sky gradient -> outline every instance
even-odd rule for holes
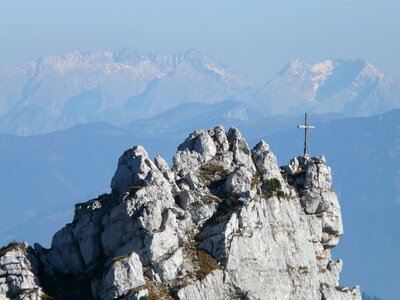
[[[264,82],[277,72],[286,62],[298,58],[312,63],[325,58],[366,59],[388,73],[400,78],[400,64],[399,60],[400,46],[400,2],[393,0],[368,1],[362,0],[316,0],[296,1],[282,0],[278,1],[198,0],[155,0],[138,1],[126,0],[112,1],[90,0],[81,1],[73,0],[64,1],[46,0],[0,0],[0,67],[14,66],[28,59],[52,54],[59,55],[71,49],[86,51],[114,50],[127,46],[142,51],[166,54],[191,48],[202,50],[242,72],[252,80]]]

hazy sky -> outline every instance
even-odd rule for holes
[[[200,49],[244,73],[252,80],[265,81],[291,60],[298,58],[311,63],[327,57],[348,59],[361,58],[367,59],[388,73],[400,78],[400,2],[396,0],[306,0],[301,1],[285,0],[274,1],[230,0],[165,0],[153,1],[115,0],[111,1],[91,0],[0,0],[0,67],[16,65],[28,59],[51,54],[61,54],[71,49],[78,49],[83,51],[114,50],[127,46],[142,51],[166,54],[190,48]]]

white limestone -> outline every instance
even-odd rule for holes
[[[93,295],[97,299],[137,299],[151,293],[172,293],[179,299],[361,299],[359,288],[339,288],[339,276],[344,262],[331,260],[330,249],[336,246],[343,232],[340,206],[335,193],[331,188],[332,181],[331,172],[324,157],[299,157],[292,160],[288,166],[279,169],[276,158],[263,140],[251,151],[237,129],[232,128],[227,132],[220,126],[208,131],[195,131],[179,147],[172,168],[158,155],[152,163],[141,145],[128,150],[121,156],[111,184],[113,193],[76,205],[74,220],[54,235],[51,249],[47,250],[37,245],[24,265],[15,264],[13,256],[8,254],[0,258],[0,295],[8,295],[16,291],[30,289],[40,285],[36,279],[48,275],[57,277],[60,273],[89,276]],[[276,178],[281,186],[279,191],[268,191],[268,184]],[[43,267],[40,272],[32,270],[28,263],[38,259]],[[93,270],[103,270],[95,276]]]

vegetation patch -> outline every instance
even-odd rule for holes
[[[117,262],[121,260],[129,258],[129,257],[131,254],[132,253],[127,253],[129,254],[118,256],[113,258],[112,263]]]
[[[188,240],[188,242],[184,244],[184,249],[189,252],[193,252],[197,250],[196,249],[195,234],[194,233],[190,231],[191,232],[187,232]]]
[[[199,178],[207,185],[215,181],[225,178],[229,175],[229,171],[220,165],[214,163],[208,163],[200,168],[199,171]]]
[[[288,264],[286,264],[286,268],[287,272],[291,275],[294,274],[295,269],[296,270],[292,265]]]
[[[1,248],[0,249],[0,257],[4,255],[5,254],[10,251],[19,249],[23,251],[27,251],[26,250],[25,244],[21,243],[19,243],[14,240],[7,245]]]
[[[275,195],[282,196],[284,196],[283,192],[281,188],[282,188],[280,181],[276,178],[272,178],[270,179],[269,179],[264,182],[263,183],[261,187],[263,193],[267,195],[269,197],[271,197]]]
[[[298,271],[299,271],[300,274],[309,274],[310,273],[307,267],[300,267]]]
[[[144,299],[153,300],[173,300],[175,299],[171,296],[172,292],[170,288],[165,284],[159,283],[146,278],[146,286],[148,290],[148,296]]]
[[[208,205],[211,204],[218,204],[222,201],[219,197],[212,195],[205,195],[202,199],[202,201],[203,203]]]
[[[141,285],[143,286],[139,286],[131,289],[130,292],[133,293],[137,293],[142,290],[147,288],[146,285]]]
[[[199,265],[199,269],[196,273],[196,278],[200,280],[204,279],[210,273],[215,270],[221,269],[221,267],[214,257],[210,254],[207,252],[203,250],[198,250],[197,252],[197,256]]]
[[[128,298],[130,296],[132,296],[136,294],[142,290],[146,290],[147,288],[147,286],[145,285],[141,285],[143,286],[140,286],[130,289],[128,293],[127,294]],[[149,295],[144,295],[139,298],[139,300],[150,300]],[[126,299],[126,297],[121,298],[124,299]]]
[[[252,178],[251,183],[251,188],[254,189],[261,183],[262,183],[262,179],[261,174],[258,170],[257,168],[256,172]]]

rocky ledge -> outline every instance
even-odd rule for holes
[[[344,288],[339,285],[339,274],[342,268],[342,261],[332,261],[330,249],[336,246],[343,231],[340,207],[335,193],[331,188],[331,172],[323,157],[297,157],[288,165],[279,169],[276,158],[263,140],[251,150],[237,129],[231,128],[227,133],[221,126],[208,131],[200,130],[194,132],[179,146],[171,169],[164,159],[157,155],[152,162],[143,147],[139,146],[126,150],[120,158],[111,185],[112,192],[75,206],[74,220],[54,235],[50,250],[35,244],[33,248],[23,244],[10,245],[0,251],[0,299],[179,299],[183,300],[208,299],[361,299],[359,288]]]

